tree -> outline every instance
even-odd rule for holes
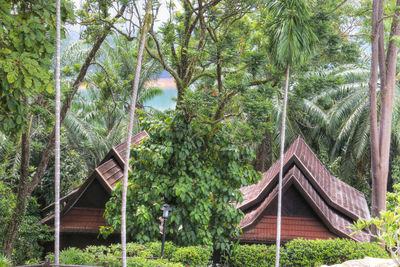
[[[290,71],[290,67],[304,62],[311,53],[313,44],[317,39],[310,25],[309,16],[309,11],[305,1],[293,0],[278,0],[268,3],[268,9],[272,17],[270,28],[271,34],[271,48],[277,64],[286,68],[284,94],[282,112],[281,139],[279,183],[278,200],[277,230],[276,253],[276,261],[275,266],[279,266],[280,239],[281,221],[282,182],[283,170],[284,151],[285,137],[287,96],[288,92]]]
[[[126,142],[126,150],[124,160],[123,185],[122,193],[121,210],[121,234],[122,256],[122,266],[126,267],[127,262],[126,261],[126,205],[127,198],[128,178],[128,170],[131,168],[129,163],[133,124],[139,85],[141,69],[147,34],[152,20],[150,11],[152,7],[152,0],[147,0],[146,6],[145,13],[144,23],[141,29],[141,33],[139,45],[138,55],[135,72],[135,76],[132,88],[129,115],[129,121]]]
[[[10,54],[2,64],[3,80],[2,87],[4,94],[1,99],[1,110],[2,130],[8,131],[15,125],[19,125],[17,133],[23,132],[21,138],[21,167],[16,206],[7,227],[7,237],[3,242],[4,253],[10,258],[18,232],[25,210],[26,202],[43,177],[55,142],[55,130],[49,135],[47,144],[42,153],[40,161],[35,169],[34,173],[29,169],[30,153],[30,134],[29,121],[42,102],[44,89],[53,92],[47,73],[53,51],[54,29],[54,22],[51,14],[54,14],[55,6],[45,1],[35,1],[35,5],[29,1],[2,3],[1,12],[6,12],[1,30],[3,46],[7,48],[6,55]],[[95,23],[97,31],[95,36],[92,35],[94,42],[79,70],[77,75],[65,99],[60,112],[60,122],[63,121],[80,84],[84,79],[90,65],[102,43],[112,30],[115,24],[125,11],[127,4],[122,4],[113,18],[109,14],[89,14],[91,9],[86,14],[86,21],[93,23],[94,18],[103,17],[99,18],[102,23]],[[70,17],[72,13],[69,2],[62,9],[62,21]],[[37,29],[29,35],[25,35],[24,32],[30,32],[36,24]],[[40,91],[31,91],[27,88],[33,87]],[[28,41],[20,36],[27,36],[31,39]],[[51,34],[45,35],[46,30],[51,30]],[[109,19],[104,23],[104,15]],[[23,59],[23,64],[19,63],[19,58]],[[28,110],[27,107],[35,107]],[[47,37],[51,37],[50,41]],[[18,75],[20,73],[25,75]]]
[[[394,91],[396,79],[396,66],[398,46],[397,42],[400,35],[399,14],[400,16],[400,1],[398,0],[394,6],[394,12],[392,16],[392,22],[387,44],[385,46],[385,41],[384,22],[385,18],[384,13],[384,0],[374,0],[372,6],[371,54],[371,61],[369,85],[370,103],[370,143],[372,178],[372,195],[371,212],[374,217],[379,216],[380,212],[386,208],[386,192],[389,169],[389,160],[393,109]],[[377,99],[378,75],[380,80],[380,100]],[[378,112],[378,100],[380,109]]]
[[[128,188],[127,212],[135,216],[128,216],[127,227],[129,236],[142,243],[159,238],[159,227],[160,207],[167,202],[172,208],[171,214],[168,220],[167,238],[183,245],[213,245],[218,249],[226,249],[231,239],[239,234],[240,230],[237,226],[243,217],[243,213],[231,204],[238,203],[242,200],[241,186],[249,185],[258,181],[262,177],[250,164],[254,157],[251,150],[234,137],[237,130],[229,121],[215,125],[214,129],[210,132],[210,127],[194,116],[188,123],[185,114],[181,111],[176,111],[170,115],[159,118],[147,119],[141,123],[151,137],[142,144],[132,148],[131,166],[135,166],[135,171],[130,173]],[[119,216],[121,205],[121,185],[120,183],[107,205],[105,214],[107,222],[117,230],[120,226]]]
[[[56,58],[55,81],[56,85],[55,108],[55,187],[55,216],[54,221],[55,237],[54,246],[55,264],[58,265],[59,264],[60,240],[60,126],[60,100],[61,96],[60,79],[60,61],[61,57],[60,52],[61,32],[60,27],[61,29],[61,0],[57,0],[56,3]]]
[[[318,40],[314,47],[315,52],[308,62],[290,71],[295,80],[291,83],[293,88],[289,94],[289,105],[287,113],[287,121],[286,144],[292,141],[299,135],[306,139],[314,126],[306,121],[313,118],[305,116],[302,106],[302,98],[309,98],[316,90],[321,87],[319,83],[315,83],[313,87],[304,88],[311,83],[310,76],[317,80],[320,69],[335,68],[343,64],[355,63],[359,60],[360,54],[357,43],[346,36],[347,18],[349,14],[343,15],[343,8],[337,8],[341,1],[324,1],[318,0],[307,3],[310,13],[309,22]],[[269,29],[266,25],[270,24],[271,17],[265,8],[249,16],[244,17],[251,23],[251,33],[246,40],[245,45],[246,49],[243,53],[245,57],[247,75],[251,75],[253,80],[250,84],[252,88],[264,93],[264,97],[269,99],[271,105],[268,113],[264,114],[263,120],[276,127],[263,127],[263,139],[257,139],[253,141],[257,147],[255,166],[257,170],[264,172],[269,168],[272,163],[279,155],[279,131],[275,131],[281,124],[282,96],[279,89],[282,82],[282,69],[276,66],[270,48],[271,39]],[[313,147],[318,151],[317,139],[309,138],[310,144],[317,144]],[[329,80],[320,79],[324,86],[328,85]]]
[[[78,92],[73,101],[70,110],[63,123],[63,128],[67,131],[68,141],[79,153],[88,170],[93,170],[100,162],[112,147],[125,141],[129,118],[130,98],[137,58],[138,46],[138,40],[128,40],[123,36],[113,35],[110,40],[106,40],[100,50],[92,72],[87,75],[87,89]],[[162,93],[161,89],[153,87],[147,87],[146,83],[157,77],[161,72],[161,67],[156,61],[149,57],[145,57],[140,77],[136,107],[143,108],[144,102]],[[65,72],[71,72],[72,66],[79,62],[74,61],[75,54],[80,54],[82,49],[81,44],[74,43],[68,49],[64,50],[63,56],[69,54],[63,62]],[[141,129],[136,119],[133,129],[133,134]]]
[[[239,74],[233,70],[238,69],[242,62],[239,62],[240,54],[239,49],[244,41],[239,39],[232,31],[237,23],[257,5],[259,1],[242,1],[233,5],[231,1],[219,0],[181,0],[182,11],[177,10],[174,14],[160,29],[160,35],[154,31],[154,25],[150,28],[151,40],[146,49],[150,56],[159,61],[165,70],[169,72],[175,81],[178,93],[177,102],[177,107],[180,107],[187,89],[198,82],[203,78],[208,78],[209,83],[212,80],[216,93],[224,96],[215,112],[215,118],[223,115],[226,104],[239,92],[233,91],[224,84],[224,79],[230,79],[229,75]]]

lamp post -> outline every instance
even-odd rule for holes
[[[166,223],[168,218],[169,212],[169,211],[173,210],[171,208],[168,204],[164,204],[161,209],[163,212],[163,231],[162,242],[161,253],[160,257],[162,258],[163,257],[164,245],[165,241],[166,227]]]

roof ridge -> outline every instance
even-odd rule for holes
[[[290,186],[290,182],[294,179],[299,186],[300,186],[302,191],[304,191],[302,195],[306,200],[306,198],[303,194],[305,193],[318,211],[319,215],[320,216],[324,217],[324,224],[329,226],[333,232],[340,232],[341,234],[356,240],[359,241],[364,241],[365,237],[361,233],[358,238],[351,236],[346,232],[346,228],[342,229],[341,225],[336,225],[328,215],[323,212],[323,207],[320,207],[316,199],[313,199],[313,196],[308,192],[309,188],[316,192],[316,197],[319,197],[321,202],[325,204],[327,208],[336,218],[336,219],[341,218],[342,220],[346,220],[333,211],[336,209],[331,208],[319,194],[315,187],[308,180],[296,164],[285,174],[283,181],[283,188]],[[268,195],[259,205],[256,209],[249,213],[245,215],[243,219],[240,224],[245,223],[240,228],[244,229],[252,226],[263,213],[263,212],[272,202],[277,196],[277,184]],[[296,176],[302,176],[305,182],[311,185],[308,187],[302,184],[299,179],[302,179]]]
[[[312,150],[301,136],[298,136],[294,142],[289,146],[284,155],[284,171],[288,169],[292,164],[296,164],[304,173],[313,185],[327,201],[331,207],[337,209],[353,219],[360,217],[366,218],[370,217],[367,203],[363,194],[343,181],[332,175]],[[278,161],[275,162],[268,171],[263,173],[263,178],[257,184],[242,188],[243,198],[243,202],[237,205],[238,208],[244,210],[261,201],[270,190],[271,184],[275,182],[279,174]],[[358,201],[351,201],[355,199]]]
[[[329,176],[329,178],[333,179],[337,182],[343,186],[356,193],[361,197],[365,198],[364,194],[355,188],[351,186],[337,177],[331,174],[327,168],[326,168],[324,163],[320,160],[311,148],[305,141],[304,139],[299,136],[296,140],[299,140],[304,146],[303,150],[304,149],[306,149],[311,152],[311,154],[317,161],[322,168]],[[305,162],[300,158],[301,154],[305,154],[300,151],[296,150],[294,154],[296,155],[300,162]],[[331,197],[328,191],[327,195],[330,199]]]

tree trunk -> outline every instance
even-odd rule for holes
[[[290,70],[290,65],[291,64],[287,63],[286,72],[285,86],[284,91],[284,95],[282,111],[281,131],[280,150],[280,170],[279,175],[278,196],[277,219],[277,226],[276,249],[276,258],[275,267],[279,267],[280,255],[280,251],[281,229],[281,220],[282,198],[282,189],[283,169],[284,153],[285,137],[286,121],[287,99],[289,82]]]
[[[61,19],[60,10],[61,0],[57,0],[56,7],[57,5],[56,12],[56,61],[55,80],[56,84],[55,115],[55,214],[54,225],[55,231],[54,248],[55,264],[59,266],[60,242],[60,96],[61,92],[60,85],[60,41],[61,37],[60,33]]]
[[[127,267],[126,256],[126,209],[127,195],[128,179],[129,163],[132,133],[136,103],[137,96],[142,65],[142,61],[146,40],[146,36],[150,26],[151,16],[150,12],[152,5],[152,0],[148,0],[146,7],[145,19],[144,24],[142,28],[138,54],[137,63],[135,71],[135,76],[132,90],[131,95],[131,101],[129,117],[129,122],[126,141],[126,149],[124,162],[123,185],[121,207],[121,236],[122,258],[122,267]]]
[[[26,198],[29,193],[27,184],[29,183],[28,179],[29,175],[30,146],[30,125],[27,131],[22,135],[21,140],[21,165],[20,182],[18,190],[18,194],[17,199],[22,199]],[[6,232],[7,235],[3,246],[4,254],[11,260],[14,244],[19,228],[22,222],[25,210],[25,202],[20,202],[18,201],[11,219],[9,223],[8,228]]]
[[[18,193],[16,209],[14,210],[7,228],[7,237],[3,243],[4,253],[10,258],[22,219],[24,213],[26,202],[43,177],[45,171],[53,148],[55,144],[55,129],[52,130],[54,131],[50,134],[48,142],[41,156],[41,159],[31,182],[28,182],[27,178],[29,174],[28,169],[29,165],[26,166],[26,170],[22,171],[23,165],[21,162],[21,173],[26,172],[26,177],[21,176],[18,189]],[[97,39],[85,60],[75,81],[72,87],[72,91],[66,99],[63,104],[60,115],[60,124],[63,121],[71,104],[73,98],[77,91],[80,84],[85,77],[88,69],[101,45],[111,31],[112,25],[105,26],[105,33]],[[114,18],[111,24],[115,23],[123,14],[127,5],[123,5],[120,10]]]
[[[386,196],[389,167],[392,115],[393,111],[394,90],[396,79],[396,68],[397,52],[398,48],[393,37],[400,36],[398,19],[399,13],[397,8],[392,23],[386,58],[384,52],[382,18],[383,20],[383,0],[376,0],[373,2],[372,19],[372,25],[371,46],[372,50],[371,57],[371,65],[369,85],[370,97],[370,136],[372,179],[372,195],[371,212],[373,217],[380,217],[380,211],[386,209]],[[381,101],[380,105],[381,109],[378,118],[377,99],[378,65],[381,75],[380,79],[381,83],[380,87]],[[400,6],[400,0],[397,0],[396,7]]]
[[[264,134],[264,138],[258,146],[256,150],[256,154],[255,167],[256,170],[261,172],[262,173],[268,170],[272,163],[272,137],[271,133],[269,129],[266,129]],[[268,121],[268,119],[265,120]]]

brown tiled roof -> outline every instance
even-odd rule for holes
[[[295,164],[306,176],[312,185],[330,206],[345,214],[356,221],[359,218],[369,219],[370,216],[366,199],[362,193],[331,175],[301,137],[298,137],[287,150],[284,155],[284,173]],[[244,210],[261,201],[277,182],[279,174],[279,161],[276,161],[267,172],[263,173],[263,179],[256,184],[240,189],[244,195],[243,202],[238,205],[238,208]]]
[[[311,205],[315,211],[331,231],[341,236],[345,236],[360,241],[365,241],[369,240],[367,235],[361,233],[357,235],[350,236],[351,231],[347,227],[351,225],[352,221],[359,218],[370,219],[369,209],[364,195],[355,189],[331,175],[308,146],[303,139],[298,137],[287,150],[284,155],[284,172],[283,187],[286,188],[292,184],[294,184]],[[267,172],[263,173],[263,179],[256,184],[242,188],[243,201],[236,206],[245,212],[245,218],[241,221],[240,226],[245,229],[253,225],[271,202],[277,197],[279,169],[279,161],[276,161]]]
[[[352,225],[352,220],[348,218],[344,215],[335,211],[334,209],[330,208],[307,179],[305,177],[301,171],[294,165],[286,174],[282,182],[282,192],[284,192],[289,186],[294,185],[307,200],[314,210],[324,222],[327,227],[333,232],[342,237],[348,237],[361,242],[369,242],[369,236],[363,232],[352,236],[349,235],[353,232],[347,228]],[[246,213],[244,219],[240,222],[239,226],[244,230],[254,225],[260,217],[264,211],[277,197],[278,186],[275,187],[259,205],[259,206],[250,212]]]
[[[123,160],[126,149],[126,141],[112,148],[102,161],[97,168],[95,168],[91,174],[80,187],[75,189],[66,196],[68,196],[68,200],[65,207],[62,209],[61,214],[66,214],[70,210],[83,194],[90,185],[94,179],[98,179],[99,181],[110,194],[114,187],[116,183],[120,181],[123,176],[124,160]],[[131,140],[132,144],[139,144],[144,139],[149,137],[146,131],[142,131],[142,132],[134,136],[133,136]],[[48,216],[40,222],[43,223],[49,221],[53,217]],[[50,206],[55,204],[53,202]]]
[[[126,142],[124,142],[112,148],[109,152],[100,163],[99,166],[106,162],[107,161],[112,158],[122,167],[123,167],[124,163],[124,154],[126,150]],[[146,131],[142,131],[142,132],[136,135],[131,138],[131,144],[138,144],[144,139],[149,137],[149,136]]]

